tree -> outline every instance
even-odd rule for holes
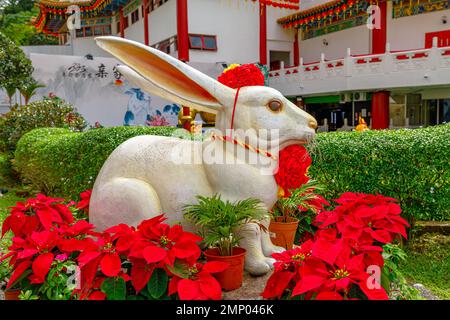
[[[23,87],[30,81],[33,70],[32,64],[25,54],[18,46],[2,33],[0,33],[0,87],[11,92],[16,89]]]
[[[31,0],[0,0],[0,32],[1,32],[8,37],[18,45],[24,46],[25,45],[58,45],[58,38],[38,32],[35,27],[31,23],[32,19],[38,16],[39,10],[38,8],[30,6]],[[1,11],[3,7],[3,13]]]
[[[19,86],[19,90],[21,94],[24,98],[24,104],[26,105],[28,104],[30,99],[36,94],[37,89],[44,87],[45,87],[45,85],[39,84],[35,79],[31,78],[30,77],[20,88]]]

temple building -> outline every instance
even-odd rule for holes
[[[39,14],[32,23],[43,32],[60,38],[60,48],[46,53],[79,56],[109,57],[95,44],[94,37],[104,35],[113,35],[141,42],[170,54],[186,62],[220,65],[224,67],[232,63],[260,63],[268,68],[268,84],[316,117],[322,131],[351,130],[361,116],[374,129],[428,126],[450,121],[450,0],[271,0],[82,0],[76,1],[38,0]]]

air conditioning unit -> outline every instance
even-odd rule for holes
[[[344,93],[340,95],[340,103],[342,104],[348,102],[352,102],[353,98],[353,94],[351,93]]]
[[[357,92],[353,93],[353,101],[367,101],[367,93],[365,92]]]

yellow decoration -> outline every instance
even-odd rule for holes
[[[278,198],[283,198],[285,194],[284,189],[282,187],[278,186],[278,190],[277,194]]]
[[[359,122],[355,129],[357,131],[365,131],[370,130],[367,125],[364,119],[360,116],[359,118]]]
[[[240,66],[240,64],[232,64],[226,68],[223,72],[224,73],[235,68]]]

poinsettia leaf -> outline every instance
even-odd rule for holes
[[[156,269],[155,269],[147,285],[147,288],[149,292],[154,299],[158,299],[162,297],[166,291],[168,286],[168,278],[167,273],[162,269],[158,268]]]
[[[320,292],[315,298],[315,300],[343,300],[343,298],[339,293],[335,292]]]
[[[198,283],[192,280],[188,279],[181,279],[178,283],[178,293],[180,300],[196,300],[200,294],[200,290],[199,285]]]
[[[49,271],[54,258],[54,255],[51,253],[45,253],[40,255],[34,260],[32,264],[32,268],[33,272],[37,279],[38,278],[39,278],[37,282],[36,281],[33,283],[43,283],[47,274]]]
[[[186,263],[184,263],[177,259],[173,265],[174,266],[166,265],[166,266],[169,271],[173,274],[181,278],[188,278],[189,276],[189,265]]]
[[[156,246],[148,246],[143,249],[142,253],[144,258],[147,262],[148,263],[152,263],[159,262],[163,260],[167,257],[167,251],[164,249],[160,247]]]
[[[199,287],[203,294],[205,295],[209,298],[213,300],[220,300],[222,297],[222,289],[220,283],[213,277],[209,275],[205,276],[200,277],[199,282]]]
[[[123,278],[121,277],[112,277],[110,278],[106,278],[102,283],[101,287],[101,291],[105,293],[107,297],[108,300],[125,300],[126,298],[126,284]]]
[[[301,281],[299,281],[293,290],[292,294],[293,298],[294,296],[303,294],[309,291],[317,288],[322,285],[325,281],[325,278],[324,278],[320,276],[311,275],[307,275],[309,276],[304,276]]]
[[[133,259],[132,261],[131,276],[131,280],[132,284],[136,291],[137,292],[139,292],[145,288],[149,280],[150,279],[154,269],[154,265],[148,265],[144,260],[140,259]]]
[[[44,227],[47,231],[48,230],[52,227],[53,217],[52,212],[47,208],[45,209],[40,209],[36,210],[36,213],[41,223]]]
[[[121,260],[118,254],[116,253],[107,253],[109,254],[105,254],[100,262],[100,266],[102,271],[105,275],[109,277],[113,277],[117,276],[120,272],[121,268]]]
[[[24,272],[31,266],[32,262],[28,260],[26,260],[17,265],[9,280],[7,285],[6,288],[9,288],[14,284],[20,279],[22,279],[28,274],[32,271],[28,269],[28,272]]]

